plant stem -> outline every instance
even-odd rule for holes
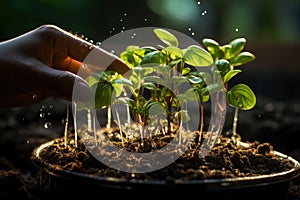
[[[67,141],[68,127],[69,112],[69,107],[67,103],[66,112],[65,124],[64,129],[64,146],[67,147]]]
[[[115,110],[117,118],[118,128],[119,126],[119,131],[121,139],[122,145],[124,148],[124,137],[123,136],[121,123],[119,113],[117,107],[118,106],[115,106]]]
[[[92,111],[92,115],[93,129],[94,137],[96,145],[97,146],[98,146],[97,137],[96,121],[96,111],[94,110]]]
[[[237,108],[235,108],[235,110],[233,122],[233,126],[232,135],[233,133],[232,137],[236,138],[237,134],[236,130],[237,128],[238,114],[239,109]]]
[[[73,111],[74,110],[73,116],[74,126],[74,143],[76,149],[77,147],[78,134],[77,131],[77,120],[76,122],[77,116],[77,105],[74,101],[73,105],[74,107]]]
[[[107,122],[106,127],[107,129],[111,128],[111,107],[109,104],[107,107]]]
[[[88,132],[91,133],[92,131],[92,124],[91,113],[91,109],[87,109],[87,118]]]

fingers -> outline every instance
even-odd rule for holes
[[[32,80],[32,85],[35,85],[37,89],[48,92],[49,96],[56,96],[71,101],[69,100],[81,101],[86,100],[90,97],[91,93],[90,89],[87,83],[84,79],[77,75],[68,71],[58,70],[49,67],[41,63],[39,67],[41,69],[43,69],[41,73],[37,73],[40,75],[36,76],[34,80]],[[76,83],[76,87],[79,92],[77,92],[76,96],[73,96],[73,88]]]
[[[58,67],[66,69],[70,66],[71,72],[78,71],[83,62],[86,64],[96,66],[100,69],[105,70],[105,69],[109,70],[113,70],[121,74],[125,74],[126,72],[130,70],[130,67],[128,66],[118,57],[101,48],[90,43],[65,31],[62,31],[66,46],[67,53],[69,58],[62,63]],[[74,61],[69,61],[71,57]]]

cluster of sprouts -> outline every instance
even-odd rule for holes
[[[225,121],[226,106],[222,106],[222,102],[235,108],[235,112],[233,128],[233,134],[236,134],[236,126],[239,109],[244,110],[252,109],[256,103],[256,97],[252,90],[245,84],[237,84],[229,87],[229,81],[235,76],[241,72],[237,67],[255,59],[255,56],[249,52],[243,51],[246,42],[246,38],[237,38],[225,45],[221,45],[213,39],[206,38],[201,41],[204,47],[197,45],[191,45],[183,49],[179,48],[179,42],[175,35],[164,29],[156,28],[153,32],[163,44],[157,47],[149,46],[138,46],[132,45],[127,47],[119,56],[133,70],[128,78],[114,71],[100,71],[94,73],[86,79],[90,87],[96,91],[94,105],[91,105],[87,102],[76,105],[81,109],[86,109],[91,116],[88,118],[96,118],[94,110],[107,109],[107,129],[111,128],[115,123],[119,131],[122,142],[128,137],[124,132],[132,130],[135,126],[139,131],[139,136],[142,140],[150,134],[159,134],[155,132],[150,133],[146,127],[154,127],[164,134],[170,134],[174,127],[181,127],[185,124],[184,129],[189,130],[189,123],[194,116],[188,109],[190,102],[197,102],[197,109],[200,116],[197,126],[198,140],[199,145],[203,141],[205,117],[204,103],[214,100],[216,102],[212,108],[212,113],[216,110],[220,110],[222,116],[221,123]],[[120,116],[120,107],[115,105],[121,105],[125,107],[126,113],[126,121],[122,120]],[[92,132],[96,133],[90,122],[87,122],[89,128]],[[206,69],[207,71],[199,70],[199,68]],[[111,117],[113,111],[115,118]]]

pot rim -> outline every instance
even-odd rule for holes
[[[286,171],[264,175],[251,176],[247,177],[221,178],[213,178],[193,180],[180,180],[180,179],[172,181],[160,180],[147,180],[131,179],[112,177],[97,176],[90,174],[75,172],[63,169],[60,166],[51,164],[44,161],[40,156],[41,151],[54,143],[55,139],[48,142],[42,144],[34,148],[32,155],[32,162],[38,167],[44,170],[55,177],[88,183],[95,184],[107,187],[114,188],[132,189],[135,188],[153,188],[159,186],[163,188],[168,188],[185,187],[185,188],[201,190],[202,189],[209,190],[232,189],[249,188],[281,183],[288,182],[300,175],[300,164],[297,160],[292,157],[277,151],[273,151],[275,155],[281,158],[286,158],[291,161],[295,166],[291,169]]]

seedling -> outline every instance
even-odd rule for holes
[[[203,141],[205,111],[203,105],[211,99],[216,100],[214,112],[220,108],[222,115],[222,123],[225,119],[225,112],[226,108],[219,103],[219,99],[226,101],[231,106],[236,108],[233,127],[233,134],[236,134],[237,118],[239,109],[248,110],[254,107],[256,100],[254,93],[246,84],[237,84],[229,89],[228,82],[242,70],[236,68],[236,67],[251,61],[256,57],[249,52],[242,52],[246,41],[244,38],[239,38],[232,41],[228,44],[221,46],[215,41],[207,38],[202,41],[206,49],[198,45],[191,45],[183,49],[179,48],[179,43],[176,37],[170,32],[164,29],[156,28],[153,33],[165,44],[157,47],[149,46],[129,46],[120,54],[120,58],[126,62],[132,69],[132,73],[128,79],[113,71],[99,71],[86,79],[90,86],[96,91],[95,100],[95,105],[90,105],[87,101],[78,107],[89,110],[92,108],[99,109],[107,109],[108,117],[107,128],[112,128],[112,106],[116,117],[114,119],[119,131],[122,143],[133,136],[127,132],[137,127],[142,145],[146,138],[151,138],[158,134],[159,136],[179,134],[181,139],[182,131],[189,131],[189,127],[188,123],[192,117],[187,108],[190,101],[197,101],[200,115],[197,133],[197,144],[200,145]],[[125,105],[127,112],[127,122],[123,123],[120,118],[119,111],[119,107],[114,105]],[[196,68],[209,68],[212,73],[202,72]],[[149,130],[145,127],[156,127]]]

